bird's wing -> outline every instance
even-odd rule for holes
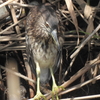
[[[30,44],[30,39],[26,34],[26,49],[28,61],[29,64],[33,73],[36,75],[35,68],[36,70],[35,65],[34,59],[32,55],[34,55],[32,53],[31,42]]]
[[[54,72],[56,72],[59,67],[61,63],[62,57],[62,47],[64,42],[63,35],[63,29],[58,28],[58,32],[59,31],[57,35],[57,38],[59,43],[58,48],[57,58],[54,68]],[[64,26],[63,25],[61,21],[61,15],[59,11],[57,9],[56,14],[59,21],[58,27],[60,26]]]
[[[56,72],[59,67],[61,63],[62,55],[61,57],[62,53],[62,49],[59,45],[58,50],[58,51],[56,59],[55,64],[53,68],[54,74]]]

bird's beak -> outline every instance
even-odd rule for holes
[[[52,36],[56,44],[59,45],[58,39],[57,36],[57,30],[56,29],[51,32],[51,36]]]

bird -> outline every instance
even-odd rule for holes
[[[59,20],[55,11],[51,5],[51,4],[46,3],[44,4],[36,3],[38,4],[34,5],[33,6],[30,10],[27,16],[26,23],[26,50],[28,58],[29,63],[34,73],[34,69],[35,69],[37,80],[37,90],[36,95],[30,100],[39,100],[41,98],[45,98],[41,92],[40,89],[40,84],[44,84],[48,82],[50,79],[51,77],[52,79],[53,84],[52,85],[52,90],[54,94],[56,89],[57,91],[58,87],[54,77],[54,74],[57,70],[59,66],[60,60],[61,51],[61,47],[58,38],[58,34],[57,30],[58,28]]]

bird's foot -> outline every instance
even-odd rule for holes
[[[34,96],[35,97],[28,100],[47,100],[45,96],[40,92],[39,92]]]
[[[58,96],[57,91],[61,90],[59,89],[64,90],[64,87],[55,85],[54,87],[53,85],[52,92],[52,100],[60,100]]]
[[[59,85],[58,87],[57,85],[53,87],[52,90],[52,100],[59,100],[59,98],[57,92],[59,89]]]

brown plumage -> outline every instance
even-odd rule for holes
[[[60,54],[60,47],[57,36],[57,30],[58,22],[59,22],[56,14],[52,7],[49,5],[39,4],[37,5],[30,9],[30,11],[27,17],[26,32],[26,48],[29,61],[31,67],[35,69],[36,67],[37,81],[37,94],[39,94],[40,93],[41,95],[39,88],[40,84],[40,82],[42,83],[46,83],[50,78],[51,75],[53,79],[53,72],[55,72],[59,64]],[[54,78],[53,81],[53,88],[57,86],[56,85]],[[35,98],[37,98],[37,95],[36,96]]]

